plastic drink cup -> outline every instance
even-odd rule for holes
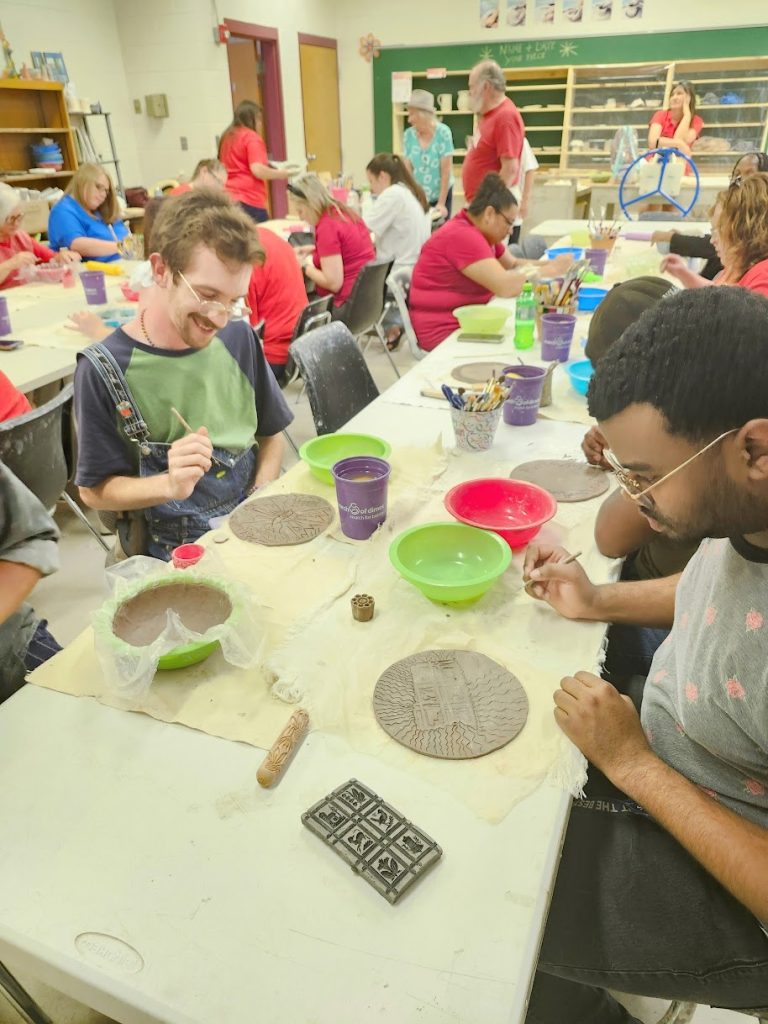
[[[542,339],[541,356],[544,361],[556,360],[563,363],[568,360],[576,322],[576,317],[570,314],[554,313],[546,313],[541,317],[542,333]]]
[[[609,252],[607,248],[587,248],[585,252],[585,257],[589,262],[590,266],[595,273],[602,276],[605,272],[605,269]]]
[[[106,304],[107,300],[106,285],[106,280],[104,271],[98,270],[85,270],[80,273],[80,279],[84,289],[87,303],[91,305],[101,305]]]
[[[498,425],[501,418],[502,409],[499,405],[496,409],[485,411],[470,411],[451,407],[451,416],[457,449],[469,452],[485,451],[491,448]]]
[[[509,388],[509,395],[503,406],[503,414],[504,422],[513,426],[525,426],[534,424],[537,419],[544,381],[547,373],[547,368],[525,365],[509,366],[503,371],[505,383]]]
[[[345,536],[358,540],[367,540],[386,519],[388,486],[391,469],[390,463],[374,456],[351,456],[335,463],[332,468],[332,474],[335,482],[341,529]]]
[[[192,543],[178,546],[171,553],[172,562],[175,568],[180,569],[186,569],[196,564],[202,559],[205,554],[205,548],[201,545]]]
[[[0,336],[11,334],[11,325],[7,299],[4,297],[0,297]]]

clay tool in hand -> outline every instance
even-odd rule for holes
[[[257,772],[257,781],[261,786],[266,788],[272,785],[284,768],[307,728],[309,723],[308,713],[303,709],[298,709],[290,717],[287,723],[268,752]]]
[[[185,429],[190,433],[196,433],[196,432],[175,407],[171,406],[171,412],[177,419],[181,425]],[[212,454],[211,456],[211,460],[214,465],[224,468],[226,468],[223,463]]]
[[[570,564],[578,559],[582,555],[582,551],[579,551],[569,556],[564,562],[555,564],[563,566]],[[526,581],[524,578],[524,588],[529,595],[531,593],[529,588],[537,583],[544,583],[547,581],[534,580],[529,577]]]

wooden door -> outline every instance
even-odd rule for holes
[[[299,44],[306,155],[308,170],[317,173],[328,173],[335,178],[342,170],[339,104],[339,91],[336,41],[317,37],[309,37],[299,34]]]
[[[258,43],[251,38],[232,35],[227,44],[227,49],[233,109],[241,102],[245,100],[250,100],[262,105],[262,89],[257,50]]]

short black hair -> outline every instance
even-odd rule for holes
[[[474,198],[468,207],[468,212],[474,216],[480,216],[487,207],[492,207],[497,213],[518,204],[514,195],[497,173],[491,172],[485,176],[479,186]]]
[[[634,404],[650,404],[665,417],[668,432],[695,443],[709,440],[754,418],[768,418],[768,299],[738,286],[715,286],[678,292],[658,302],[629,327],[598,363],[588,391],[589,413],[599,421],[607,420]]]

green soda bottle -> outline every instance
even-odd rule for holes
[[[521,294],[516,300],[515,327],[514,342],[515,348],[520,350],[532,348],[534,344],[536,301],[533,290],[533,286],[529,283],[525,283]]]

